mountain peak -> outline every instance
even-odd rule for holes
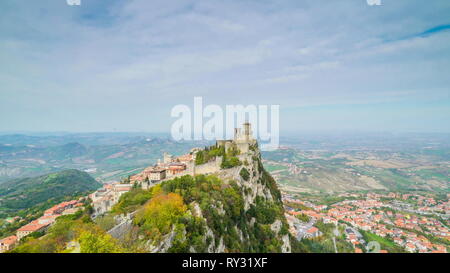
[[[163,160],[156,165],[146,169],[141,173],[130,178],[130,182],[142,186],[143,190],[150,192],[151,198],[142,207],[126,207],[130,200],[121,200],[112,210],[118,212],[130,212],[134,217],[128,231],[113,235],[120,239],[127,237],[132,230],[137,230],[137,236],[143,238],[137,242],[138,247],[150,252],[290,252],[291,248],[287,222],[285,217],[280,193],[274,180],[263,167],[257,141],[252,138],[250,125],[242,131],[237,129],[233,140],[221,140],[209,147],[192,149],[189,154],[178,157],[165,154]],[[131,198],[132,192],[124,199]],[[169,220],[166,213],[172,214]]]

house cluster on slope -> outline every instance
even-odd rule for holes
[[[83,207],[82,198],[78,200],[73,200],[65,202],[60,203],[45,211],[43,216],[23,226],[16,231],[16,235],[9,236],[0,240],[0,253],[11,250],[21,239],[30,234],[34,232],[41,232],[46,230],[55,222],[57,217],[64,215],[74,214]]]
[[[158,159],[158,163],[153,166],[148,167],[141,172],[137,174],[130,177],[130,182],[140,184],[144,189],[149,187],[153,183],[158,182],[167,178],[171,178],[175,177],[179,175],[189,174],[193,172],[195,156],[196,151],[198,151],[198,148],[193,148],[189,154],[182,155],[177,157],[175,157],[167,153],[163,153],[163,160]]]
[[[89,195],[90,200],[92,201],[91,205],[92,205],[94,211],[92,217],[96,217],[97,216],[105,213],[111,210],[112,206],[114,206],[119,200],[122,195],[127,192],[131,190],[133,185],[131,184],[122,184],[118,182],[113,182],[115,183],[106,184],[101,188]]]
[[[435,218],[433,214],[424,214],[425,212],[443,211],[448,214],[450,208],[449,201],[437,201],[431,198],[418,195],[393,193],[385,194],[368,193],[361,195],[355,194],[347,196],[357,200],[346,200],[329,205],[316,205],[308,201],[299,200],[284,196],[283,201],[288,204],[293,203],[309,208],[300,211],[286,206],[286,217],[290,226],[291,233],[299,239],[316,237],[321,235],[311,228],[315,221],[321,220],[325,223],[342,224],[346,226],[345,233],[347,241],[351,243],[358,254],[367,244],[358,230],[370,232],[384,238],[388,238],[409,252],[430,253],[447,253],[445,244],[434,243],[421,234],[429,234],[446,240],[450,240],[450,229],[440,221]],[[416,211],[409,208],[400,207],[396,201],[386,202],[387,198],[394,198],[407,200],[414,197],[420,206]],[[313,220],[305,224],[298,220],[296,215],[308,215]]]
[[[173,157],[167,153],[163,153],[163,160],[158,160],[158,163],[153,166],[147,167],[141,172],[130,177],[129,182],[125,184],[117,182],[106,184],[101,188],[88,196],[92,201],[92,206],[94,210],[93,217],[96,217],[110,211],[114,205],[118,202],[121,196],[132,189],[136,185],[146,189],[168,178],[174,177],[180,174],[186,174],[187,166],[193,163],[194,157],[192,154],[188,154],[177,157]]]

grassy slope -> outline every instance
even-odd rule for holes
[[[78,170],[67,170],[59,172],[41,176],[14,180],[0,184],[0,208],[6,209],[14,211],[17,210],[26,209],[46,202],[50,199],[55,199],[66,196],[78,194],[94,190],[102,185],[86,173]]]

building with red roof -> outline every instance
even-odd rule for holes
[[[18,240],[17,236],[13,235],[8,237],[7,237],[0,240],[0,253],[2,253],[11,250],[16,244]]]
[[[307,238],[312,238],[317,237],[322,235],[322,234],[318,228],[313,226],[314,227],[309,228],[305,233],[304,237]]]
[[[16,235],[18,239],[19,240],[20,240],[24,237],[34,232],[38,232],[46,230],[46,229],[50,224],[51,223],[46,223],[40,224],[38,220],[36,220],[18,229]]]

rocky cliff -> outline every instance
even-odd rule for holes
[[[121,232],[120,239],[133,244],[135,248],[148,252],[291,252],[291,246],[287,222],[284,216],[284,211],[281,200],[281,195],[274,180],[262,165],[260,151],[255,143],[245,154],[235,150],[225,152],[223,147],[213,146],[203,151],[215,156],[209,157],[207,162],[197,162],[200,166],[220,159],[221,164],[207,174],[181,176],[165,182],[148,189],[150,198],[143,206],[133,210],[135,216],[126,232]],[[131,202],[123,200],[116,206],[116,211],[121,211],[120,206]]]

